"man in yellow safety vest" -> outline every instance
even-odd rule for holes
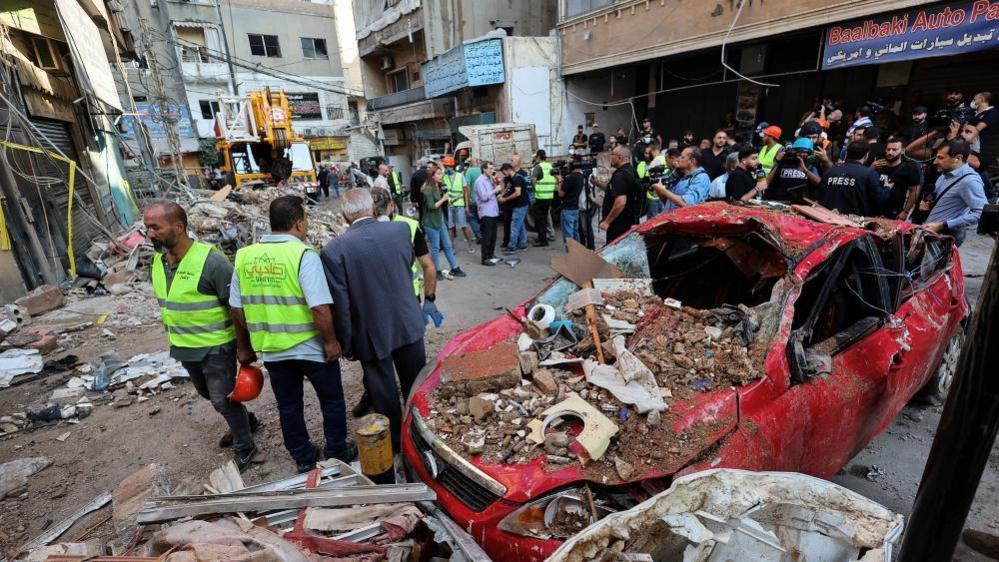
[[[773,125],[767,127],[760,133],[764,143],[759,152],[759,162],[764,172],[768,175],[775,166],[777,154],[784,148],[779,142],[782,132],[780,127]]]
[[[341,353],[332,318],[332,299],[319,254],[305,242],[308,226],[303,200],[296,195],[281,196],[270,203],[269,214],[271,233],[261,237],[260,242],[238,249],[231,283],[230,304],[237,337],[237,356],[241,364],[253,363],[261,352],[277,403],[284,442],[300,473],[309,472],[322,455],[349,463],[356,455],[356,447],[346,439],[346,415],[339,360]],[[323,452],[311,442],[304,417],[303,384],[305,378],[309,379],[320,402],[326,441]]]
[[[448,155],[441,159],[444,166],[443,187],[450,197],[448,212],[446,219],[453,246],[456,245],[456,236],[459,229],[463,232],[468,248],[469,253],[475,253],[475,246],[474,237],[468,221],[468,203],[470,199],[470,190],[463,174],[456,172],[456,160]]]
[[[229,284],[233,269],[226,256],[210,245],[193,241],[187,234],[187,216],[182,207],[170,201],[158,201],[145,210],[143,218],[148,238],[158,252],[153,260],[151,280],[160,308],[172,357],[182,363],[199,395],[208,400],[227,422],[229,430],[219,442],[220,447],[234,447],[236,465],[241,471],[249,466],[257,452],[252,435],[259,425],[258,419],[241,404],[229,402],[228,396],[233,390],[236,377],[236,361],[235,336],[228,306]]]
[[[558,186],[558,180],[552,172],[552,165],[546,161],[546,154],[543,149],[537,151],[536,156],[537,163],[532,174],[534,181],[535,202],[532,208],[532,213],[538,238],[534,245],[536,247],[548,246],[548,219]]]

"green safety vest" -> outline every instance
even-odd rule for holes
[[[418,298],[421,291],[422,279],[420,275],[421,269],[414,255],[414,260],[411,266],[412,274],[412,281],[414,292]],[[411,244],[415,241],[418,225],[418,221],[396,214],[392,221],[405,223],[409,227],[411,238]]]
[[[552,166],[549,162],[541,162],[537,165],[541,168],[542,176],[535,185],[535,198],[538,200],[550,200],[554,198],[554,194],[557,186],[557,179],[551,174]]]
[[[404,194],[404,188],[402,184],[402,179],[400,173],[396,171],[391,172],[395,188],[396,194],[400,196]]]
[[[157,254],[153,261],[151,279],[155,295],[158,301],[170,345],[175,347],[190,348],[212,347],[226,344],[235,340],[235,333],[227,307],[220,303],[217,295],[206,295],[199,292],[198,287],[206,261],[212,251],[219,251],[206,243],[194,242],[179,264],[169,288],[167,286],[162,254]]]
[[[450,205],[454,207],[465,207],[464,192],[464,186],[465,184],[463,175],[455,171],[452,175],[445,174],[443,180],[445,186],[450,197]]]
[[[768,151],[766,144],[762,147],[759,153],[759,161],[763,170],[768,175],[775,164],[776,153],[780,150],[781,146],[778,142]]]
[[[304,243],[298,240],[272,243],[258,243],[239,249],[236,254],[235,265],[240,287],[240,296],[253,350],[259,352],[277,352],[290,349],[313,338],[318,334],[313,321],[312,314],[299,281],[299,270],[302,257],[306,252],[315,251]]]

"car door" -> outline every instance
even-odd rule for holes
[[[900,328],[890,321],[890,291],[885,279],[882,261],[870,236],[865,235],[846,245],[830,258],[823,269],[807,279],[796,304],[794,329],[788,344],[788,356],[792,385],[787,393],[805,419],[799,421],[804,435],[799,471],[824,477],[832,476],[890,420],[892,396],[888,383],[888,375],[892,362],[897,360],[901,349]]]

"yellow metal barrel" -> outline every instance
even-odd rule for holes
[[[362,473],[370,477],[382,475],[392,470],[393,466],[393,457],[389,418],[373,412],[361,418],[360,423],[355,433],[359,453],[359,457]]]

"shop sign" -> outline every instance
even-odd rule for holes
[[[319,120],[323,119],[318,93],[286,93],[293,119],[314,120]]]
[[[347,138],[343,137],[320,137],[307,140],[311,150],[342,150],[347,148]]]
[[[425,84],[425,93],[428,98],[440,96],[463,88],[502,83],[505,79],[502,45],[502,39],[491,39],[461,45],[423,64],[422,68]]]
[[[168,104],[166,115],[162,113],[158,105],[143,103],[136,103],[137,117],[145,124],[151,139],[156,140],[167,140],[166,122],[173,121],[176,125],[177,133],[180,138],[195,138],[191,120],[190,111],[188,107],[175,104]],[[129,114],[124,117],[128,130],[122,135],[130,141],[136,137],[134,120],[136,116]]]
[[[950,55],[999,47],[999,1],[976,0],[967,2],[958,2],[876,16],[831,26],[826,31],[821,68],[828,69]]]

